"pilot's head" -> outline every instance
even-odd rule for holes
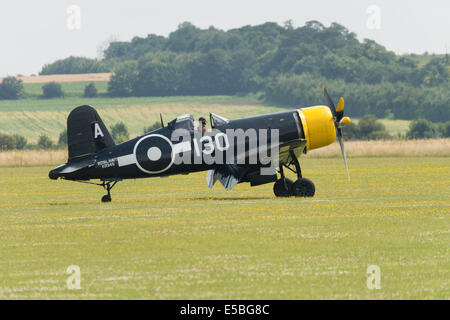
[[[207,123],[206,119],[204,117],[200,117],[198,120],[202,125],[202,127],[205,127]]]

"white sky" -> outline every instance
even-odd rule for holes
[[[175,30],[180,22],[188,21],[203,29],[212,25],[225,30],[246,25],[255,25],[270,21],[281,23],[291,18],[295,26],[300,26],[310,20],[317,20],[328,26],[332,22],[338,22],[357,34],[359,39],[371,38],[397,53],[446,53],[446,46],[450,46],[450,1],[446,0],[343,0],[339,1],[333,0],[192,0],[69,0],[0,0],[0,33],[1,37],[0,64],[0,76],[22,74],[27,75],[39,72],[44,64],[72,55],[92,57],[98,57],[98,48],[108,39],[112,37],[124,41],[129,40],[134,36],[145,36],[150,33],[166,35]],[[68,16],[67,9],[71,4],[80,7],[80,30],[70,30],[67,25]],[[367,10],[370,5],[376,5],[380,10],[379,19]],[[367,26],[368,19],[375,27],[379,21],[379,28],[371,29]]]

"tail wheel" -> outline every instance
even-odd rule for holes
[[[109,195],[104,195],[101,199],[102,202],[111,202],[111,196]]]
[[[313,197],[315,193],[315,187],[312,181],[306,178],[301,178],[294,183],[293,182],[292,189],[292,194],[297,197]]]
[[[274,184],[273,190],[276,197],[288,197],[292,195],[292,193],[293,181],[287,178],[277,180]]]

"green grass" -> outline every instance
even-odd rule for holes
[[[390,134],[395,136],[399,134],[403,134],[403,135],[407,133],[409,129],[410,120],[398,120],[384,119],[380,119],[381,122],[385,125],[386,129]]]
[[[84,93],[84,87],[91,82],[64,82],[60,84],[64,93],[66,97],[76,97],[74,96],[82,97]],[[28,83],[24,85],[24,90],[25,94],[33,96],[38,97],[42,95],[42,86],[46,83]],[[94,83],[96,87],[99,94],[107,94],[107,81],[96,81]]]
[[[66,181],[51,181],[47,177],[50,167],[0,168],[0,298],[62,298],[239,299],[326,299],[330,298],[345,299],[413,299],[450,298],[450,263],[449,254],[450,232],[450,163],[448,158],[358,158],[349,160],[352,180],[348,181],[341,159],[302,159],[303,173],[316,183],[316,196],[311,199],[290,198],[284,199],[274,198],[271,184],[252,188],[247,185],[239,185],[227,192],[218,184],[211,191],[206,186],[205,173],[182,176],[124,181],[113,189],[113,202],[108,204],[99,203],[103,192],[99,187]],[[81,267],[81,291],[67,290],[65,269],[72,264]],[[366,270],[369,264],[381,267],[381,290],[369,290],[366,286]]]
[[[408,131],[411,120],[403,120],[397,119],[399,120],[389,119],[377,119],[385,126],[388,133],[395,137],[399,135],[400,134],[405,135]],[[353,122],[357,123],[359,119],[357,118],[352,118]]]

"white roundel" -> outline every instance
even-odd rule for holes
[[[157,147],[151,147],[150,149],[149,147],[147,154],[148,158],[152,161],[156,161],[160,159],[162,154],[160,149]]]
[[[174,159],[173,145],[167,137],[159,134],[151,134],[140,138],[136,144],[135,144],[133,153],[136,158],[136,164],[139,169],[145,173],[154,174],[162,173],[167,170],[172,166]]]

